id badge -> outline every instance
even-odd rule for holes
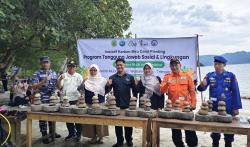
[[[213,101],[217,101],[217,98],[213,97],[211,97],[212,102]]]
[[[179,97],[179,100],[184,101],[186,99],[183,97]]]

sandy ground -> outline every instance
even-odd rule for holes
[[[92,145],[88,143],[89,138],[84,138],[82,137],[81,141],[79,143],[71,142],[65,142],[64,139],[68,134],[67,127],[66,129],[66,124],[63,122],[57,122],[56,127],[58,133],[62,135],[62,138],[56,139],[56,141],[51,143],[47,145],[44,145],[41,141],[41,135],[39,131],[38,122],[39,121],[33,121],[33,146],[36,147],[68,147],[72,146],[77,147],[111,147],[116,141],[115,131],[113,126],[109,126],[109,131],[110,135],[109,136],[104,138],[104,144],[100,145]],[[169,129],[162,128],[160,132],[161,136],[160,141],[160,145],[164,147],[174,147],[171,136],[171,130]],[[210,133],[208,132],[197,132],[198,137],[199,147],[211,147],[212,141],[210,137]],[[133,138],[134,146],[136,147],[140,147],[141,145],[141,138],[142,130],[138,128],[134,128],[133,134]],[[246,146],[247,138],[246,136],[242,135],[235,135],[235,142],[233,143],[233,147],[242,147]],[[246,100],[244,99],[242,100],[244,109],[240,111],[241,116],[250,116],[250,110],[249,112],[250,106],[250,100]],[[21,130],[22,134],[26,135],[26,121],[23,121]],[[224,139],[223,135],[220,141],[220,146],[224,146]],[[0,101],[4,101],[3,97],[7,96],[4,94],[0,94]],[[183,139],[185,142],[185,136],[183,132]],[[199,100],[197,106],[201,105],[200,104],[200,101]]]

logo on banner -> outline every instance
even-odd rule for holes
[[[137,45],[136,41],[131,41],[133,40],[129,41],[128,46],[133,47],[133,46],[137,46]]]
[[[143,40],[138,41],[140,42],[140,46],[148,46],[148,43],[143,41]]]
[[[116,40],[112,40],[111,45],[114,47],[118,46],[117,45],[117,41]]]
[[[151,43],[152,46],[157,46],[158,45],[158,41],[156,40],[152,40]]]
[[[125,41],[123,40],[122,39],[119,43],[119,44],[121,47],[125,46]]]

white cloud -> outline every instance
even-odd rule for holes
[[[200,37],[200,50],[201,54],[220,54],[228,52],[233,52],[243,50],[250,51],[250,30],[249,32],[250,22],[248,18],[250,14],[250,9],[248,8],[250,1],[242,0],[211,0],[206,2],[199,0],[190,0],[188,1],[178,0],[130,0],[129,1],[133,10],[133,21],[128,31],[137,34],[138,37],[168,37],[189,36],[193,36],[196,34],[202,34],[204,37]]]

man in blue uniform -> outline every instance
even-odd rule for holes
[[[39,91],[41,95],[41,102],[44,103],[49,103],[49,98],[52,94],[54,92],[57,80],[57,73],[50,69],[50,61],[49,57],[45,56],[44,56],[40,58],[40,62],[41,68],[33,74],[32,79],[32,88]],[[42,140],[44,144],[48,144],[50,142],[47,136],[47,122],[45,121],[41,121],[40,119],[39,123],[40,131],[42,134],[43,138]],[[52,131],[52,122],[49,122],[49,132],[51,135]],[[57,138],[62,137],[58,134],[56,134],[55,137]]]
[[[221,98],[221,97],[225,97],[226,107],[226,111],[227,113],[233,115],[231,116],[235,116],[239,114],[239,109],[243,108],[242,107],[242,106],[239,89],[237,80],[235,76],[232,72],[227,71],[224,69],[226,65],[227,60],[224,57],[220,56],[215,56],[214,59],[214,65],[215,71],[213,72],[208,73],[201,83],[198,87],[198,91],[205,91],[209,85],[209,94],[210,98],[213,102],[213,111],[217,111],[218,103]],[[225,145],[226,147],[230,147],[233,145],[231,145],[234,140],[234,134],[224,134]],[[220,134],[218,133],[213,133],[212,132],[211,137],[213,140],[213,147],[219,147]]]

